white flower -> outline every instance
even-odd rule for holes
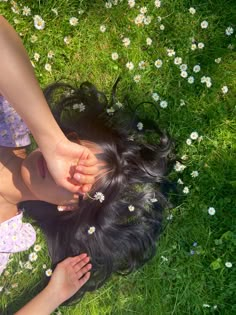
[[[162,7],[161,6],[161,1],[159,0],[155,0],[155,6],[158,8]]]
[[[158,22],[161,22],[162,19],[161,16],[158,16],[157,19]]]
[[[190,138],[193,140],[196,140],[198,137],[199,136],[197,132],[195,131],[190,134]]]
[[[119,57],[118,53],[114,52],[111,54],[112,60],[117,60]]]
[[[128,208],[129,211],[132,212],[136,209],[135,208],[133,205],[129,205]]]
[[[188,194],[189,193],[189,189],[186,185],[183,190],[184,195],[185,194]]]
[[[198,44],[198,48],[201,49],[203,49],[205,45],[203,44],[205,43],[199,42]]]
[[[91,235],[96,231],[96,228],[93,226],[91,226],[88,230],[88,234]]]
[[[191,177],[193,177],[194,178],[199,176],[199,172],[197,171],[192,171],[191,173]]]
[[[229,93],[228,92],[228,87],[227,86],[223,86],[221,89],[223,94]]]
[[[156,68],[161,68],[163,63],[161,59],[157,59],[154,64],[155,64]]]
[[[34,246],[34,251],[36,252],[40,251],[42,247],[40,246],[42,245],[37,244],[35,245]]]
[[[206,308],[210,308],[210,305],[208,304],[203,304],[203,307]]]
[[[196,50],[197,46],[194,42],[191,46],[191,50],[194,50],[192,51]]]
[[[152,93],[152,97],[154,101],[158,101],[160,98],[160,96],[156,93]]]
[[[167,55],[170,57],[175,56],[175,51],[172,49],[167,49]]]
[[[69,20],[70,25],[75,26],[78,24],[78,18],[74,17],[71,17]]]
[[[173,214],[169,214],[171,215],[168,215],[166,219],[169,221],[171,221],[173,218]]]
[[[24,265],[24,268],[27,269],[32,270],[32,268],[33,268],[31,263],[29,262],[31,261],[27,261]]]
[[[140,13],[145,14],[147,11],[147,7],[141,7],[140,9]]]
[[[160,30],[164,30],[165,28],[165,27],[162,23],[160,26]]]
[[[206,29],[208,26],[208,22],[205,20],[201,22],[201,27],[202,29]]]
[[[177,181],[178,184],[183,185],[185,183],[179,178]]]
[[[126,66],[129,70],[133,70],[134,68],[134,64],[132,62],[128,62],[127,61]]]
[[[190,6],[189,11],[193,16],[196,12],[196,9],[192,7],[191,8]]]
[[[38,256],[35,252],[31,253],[29,255],[29,261],[31,261],[32,262],[37,260]]]
[[[31,10],[28,6],[24,6],[22,10],[22,15],[27,16],[31,15]]]
[[[142,122],[138,122],[137,127],[137,129],[141,131],[143,128],[143,123]]]
[[[160,107],[164,109],[165,108],[167,108],[168,104],[168,102],[164,100],[163,99],[160,103]]]
[[[19,24],[21,22],[16,18],[13,19],[13,20],[15,24]]]
[[[234,49],[234,45],[233,44],[229,44],[227,48],[233,50]]]
[[[220,58],[216,58],[215,61],[218,65],[221,61],[221,58],[219,57]]]
[[[144,18],[143,21],[145,25],[149,25],[150,24],[152,19],[151,16],[148,16]]]
[[[187,78],[188,74],[187,71],[181,71],[181,74],[180,72],[181,77],[186,78]]]
[[[202,76],[204,77],[201,77],[201,83],[206,83],[206,76]]]
[[[48,53],[48,55],[47,55],[49,59],[53,58],[54,54],[55,55],[53,51],[51,49]]]
[[[135,5],[135,0],[128,0],[128,4],[130,8],[133,8]]]
[[[180,106],[184,106],[185,105],[185,101],[182,99],[180,99]]]
[[[230,262],[226,262],[225,265],[227,268],[232,268],[232,263]]]
[[[100,28],[100,30],[103,34],[106,30],[106,26],[105,25],[101,25]]]
[[[188,159],[188,156],[186,154],[182,156],[181,159],[182,160],[184,161]]]
[[[150,199],[151,203],[155,203],[158,202],[158,199],[156,198],[152,198]]]
[[[32,42],[30,43],[35,43],[37,40],[38,39],[36,35],[32,35],[30,41]]]
[[[72,107],[74,110],[79,109],[80,112],[83,112],[85,110],[86,106],[81,102],[80,104],[74,104]]]
[[[52,274],[52,270],[50,268],[46,270],[45,273],[47,277],[50,277]]]
[[[193,84],[195,79],[193,78],[195,77],[192,76],[188,77],[188,82],[189,84]]]
[[[152,43],[152,39],[151,38],[147,38],[146,40],[146,44],[150,46]]]
[[[57,17],[58,15],[58,10],[56,8],[52,8],[51,10]]]
[[[110,2],[106,2],[105,5],[105,7],[109,9],[112,8],[112,3]]]
[[[183,172],[183,171],[186,167],[186,166],[182,164],[178,161],[176,161],[174,168],[176,172]]]
[[[4,287],[0,286],[0,292],[2,292]]]
[[[188,138],[186,141],[187,146],[188,145],[191,145],[192,144],[192,140]]]
[[[142,61],[139,62],[139,65],[138,65],[141,70],[144,70],[146,67],[147,63],[146,62],[142,60]]]
[[[39,61],[40,55],[37,53],[35,53],[34,56],[35,61]]]
[[[210,88],[212,86],[212,82],[211,81],[207,81],[206,83],[206,87]]]
[[[46,63],[45,66],[45,70],[47,70],[47,71],[51,72],[51,65],[48,63]]]
[[[94,196],[94,199],[99,201],[101,204],[105,199],[105,197],[103,193],[101,192],[96,192]]]
[[[124,37],[122,41],[124,46],[127,47],[130,45],[130,39],[126,37],[125,38]]]
[[[228,37],[229,36],[233,34],[234,33],[234,29],[230,26],[226,28],[225,33]]]
[[[133,79],[137,84],[141,79],[141,75],[135,75]]]
[[[10,286],[13,288],[17,288],[18,287],[18,283],[14,283]]]
[[[69,45],[71,41],[71,37],[69,36],[65,36],[64,39],[64,43],[68,45]]]
[[[35,15],[33,19],[34,19],[34,24],[35,28],[39,30],[43,30],[45,27],[45,21],[40,17],[42,16],[36,15]]]
[[[42,267],[44,269],[48,268],[47,267],[46,264],[43,264]]]
[[[108,108],[107,107],[107,111],[106,109],[108,115],[113,115],[115,111],[116,110],[112,107]]]
[[[181,64],[180,67],[181,72],[182,71],[186,71],[188,67],[187,64]]]
[[[197,73],[200,72],[201,68],[200,65],[195,65],[193,68],[193,72]]]
[[[180,57],[176,57],[174,60],[174,64],[179,65],[182,63],[182,58]]]
[[[122,108],[123,106],[123,104],[121,102],[117,101],[115,105],[119,108]]]
[[[216,211],[214,207],[209,207],[208,210],[208,214],[212,216],[215,215]]]

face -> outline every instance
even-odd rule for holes
[[[25,184],[32,195],[32,199],[45,201],[54,204],[59,205],[78,204],[78,195],[72,193],[56,184],[53,179],[47,168],[46,162],[43,157],[42,152],[38,149],[28,155],[22,164],[21,168],[21,172],[22,178]],[[80,141],[81,144],[89,148],[94,154],[101,153],[98,146],[94,143],[86,141]]]

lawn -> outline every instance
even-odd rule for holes
[[[178,161],[171,170],[170,178],[176,187],[170,198],[174,207],[166,213],[165,225],[156,256],[141,269],[125,277],[114,276],[104,287],[97,291],[86,295],[79,304],[60,308],[54,314],[77,315],[191,315],[210,314],[231,315],[236,314],[236,253],[235,249],[236,241],[236,102],[236,4],[235,0],[162,0],[128,0],[78,0],[6,1],[0,0],[0,13],[5,16],[21,36],[42,87],[52,82],[61,80],[77,84],[87,80],[93,83],[108,96],[117,77],[121,77],[118,89],[118,100],[124,107],[127,99],[134,105],[145,101],[154,103],[156,112],[151,105],[145,104],[148,115],[157,120],[162,129],[166,129],[175,141],[175,148]],[[37,293],[43,285],[43,279],[50,274],[50,261],[42,233],[37,229],[37,246],[26,252],[13,255],[7,268],[0,280],[0,314],[12,314]]]

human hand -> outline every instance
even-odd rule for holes
[[[58,305],[64,302],[75,294],[88,280],[90,276],[89,270],[91,269],[92,265],[87,262],[89,262],[89,258],[86,253],[81,255],[73,257],[68,258],[59,263],[53,273],[49,283],[46,289],[53,293],[53,294],[58,300]]]
[[[58,185],[63,187],[68,190],[75,193],[86,193],[91,189],[92,185],[95,181],[95,177],[97,173],[98,169],[96,165],[97,160],[94,154],[86,147],[70,141],[68,139],[64,139],[58,142],[54,151],[44,155],[47,165],[48,169],[54,180]],[[79,166],[79,172],[75,169],[77,168],[77,170]]]

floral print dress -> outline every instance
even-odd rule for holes
[[[26,250],[33,245],[36,239],[36,234],[34,229],[30,224],[22,222],[22,212],[19,212],[17,215],[1,223],[0,224],[0,275],[6,267],[9,259],[10,254]],[[11,147],[19,147],[26,146],[30,144],[29,130],[26,125],[21,118],[14,109],[3,96],[0,96],[0,146]]]

